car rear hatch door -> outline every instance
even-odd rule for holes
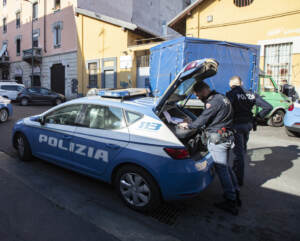
[[[213,59],[199,59],[201,60],[196,60],[187,64],[179,73],[161,97],[157,103],[154,110],[156,114],[160,114],[166,104],[174,103],[185,99],[191,92],[193,87],[196,82],[202,81],[207,78],[213,76],[217,73],[218,67],[218,62]]]

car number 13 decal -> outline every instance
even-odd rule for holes
[[[157,123],[151,122],[141,122],[138,128],[141,129],[149,130],[154,131],[156,131],[160,129],[162,125]]]

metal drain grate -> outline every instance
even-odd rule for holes
[[[172,226],[175,226],[177,221],[181,214],[185,212],[186,208],[184,204],[183,205],[163,204],[151,213],[148,215],[162,223]]]

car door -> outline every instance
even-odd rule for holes
[[[39,128],[35,128],[34,138],[33,153],[40,158],[52,161],[61,163],[65,165],[72,166],[71,154],[74,149],[73,136],[75,129],[75,121],[81,110],[82,106],[81,104],[70,104],[72,105],[63,106],[60,108],[56,109],[42,117],[44,120],[44,124],[39,125]]]
[[[74,132],[74,143],[76,143],[76,149],[72,154],[72,158],[76,163],[77,166],[85,171],[95,175],[103,173],[108,165],[113,162],[120,152],[128,145],[129,139],[129,133],[126,125],[124,116],[121,108],[92,104],[84,106],[84,112],[82,112],[82,116],[78,118],[78,126]]]
[[[46,102],[52,102],[52,98],[53,99],[51,91],[48,91],[50,90],[44,88],[40,88],[41,97],[41,101]]]
[[[28,92],[31,98],[31,101],[36,102],[40,102],[41,100],[41,96],[40,89],[35,87],[31,88],[30,89],[29,87]]]

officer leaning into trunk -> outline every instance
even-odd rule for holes
[[[190,129],[204,129],[207,137],[207,147],[211,154],[215,164],[215,168],[220,180],[224,193],[224,200],[215,204],[216,207],[236,215],[238,214],[238,206],[241,206],[241,202],[239,196],[239,189],[235,175],[228,163],[229,152],[233,145],[234,139],[233,133],[231,129],[233,118],[233,109],[229,100],[224,96],[209,88],[207,84],[202,81],[194,84],[193,91],[198,98],[203,101],[205,105],[205,109],[197,119],[190,123],[184,122],[179,124],[179,128]]]
[[[235,131],[234,137],[234,141],[235,145],[233,151],[234,156],[233,165],[233,171],[235,172],[239,185],[242,186],[244,178],[244,161],[247,149],[247,144],[249,137],[249,133],[252,128],[256,131],[256,119],[263,120],[266,115],[271,111],[273,107],[269,103],[264,100],[257,94],[247,91],[242,88],[242,82],[239,76],[233,76],[230,80],[229,84],[232,90],[225,94],[230,101],[232,105],[234,111],[233,122],[233,128]],[[260,106],[262,110],[254,117],[253,116],[252,109],[254,105]]]

